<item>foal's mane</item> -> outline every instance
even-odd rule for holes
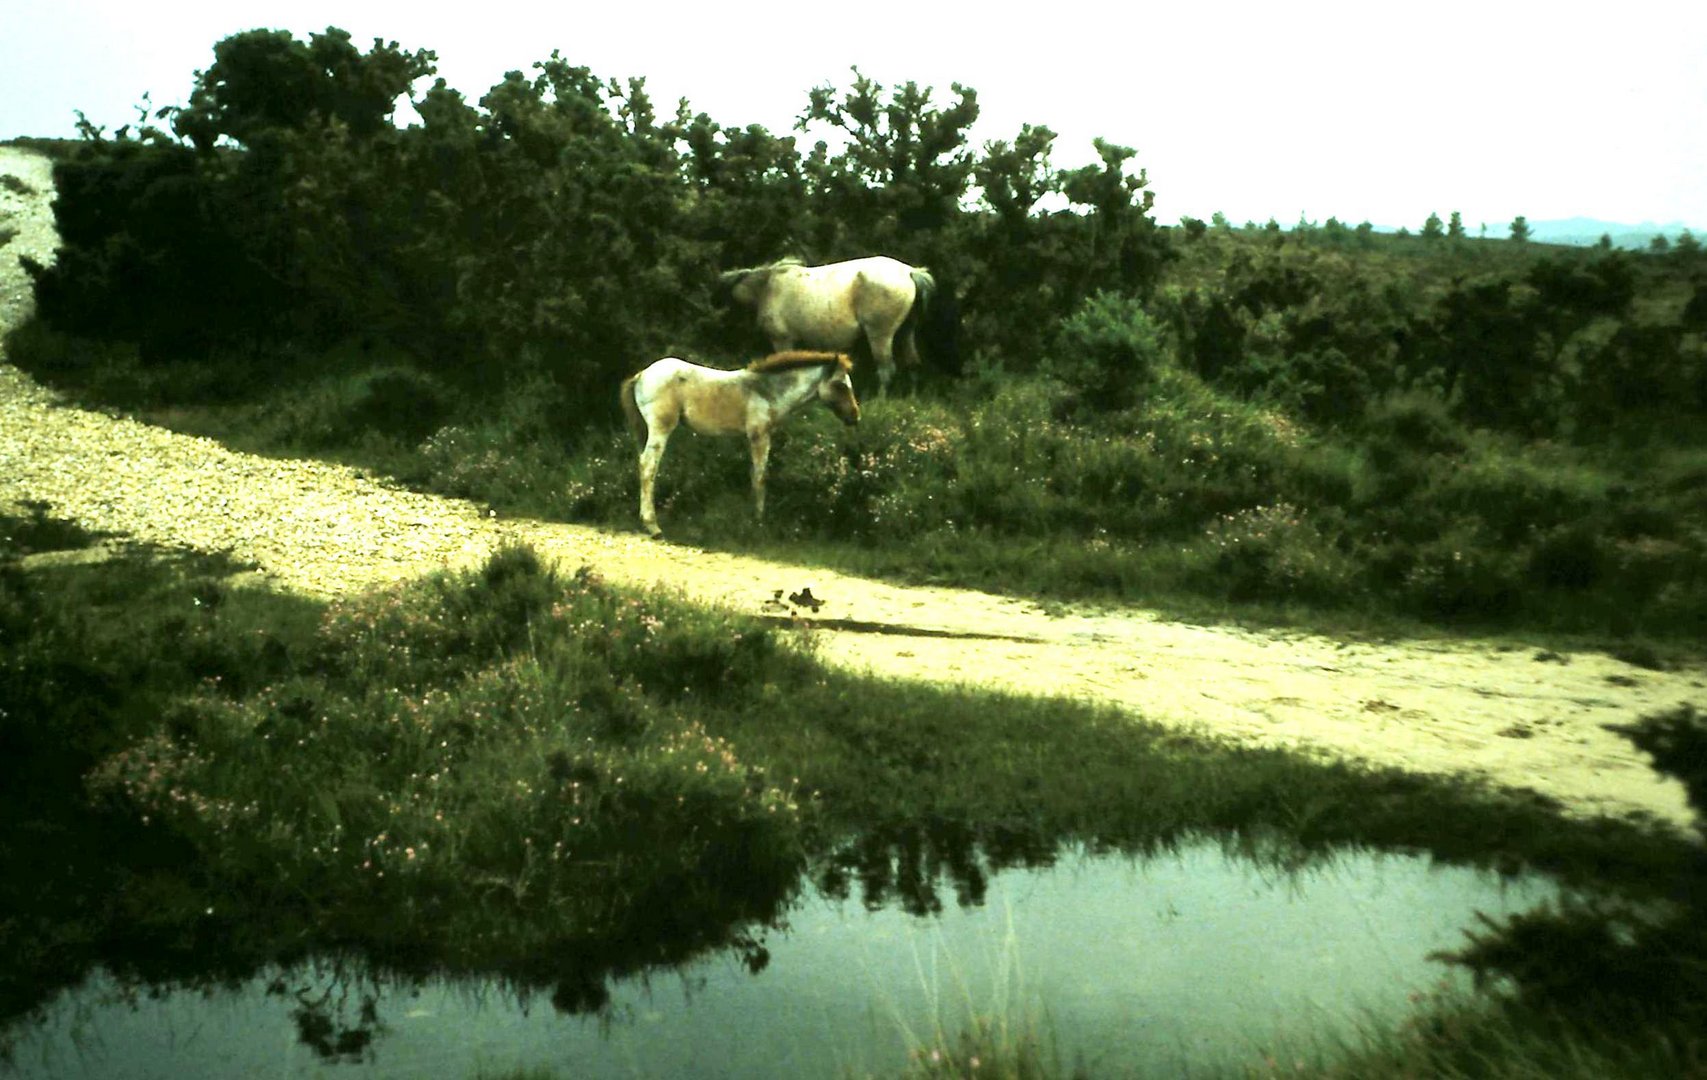
[[[834,363],[844,371],[851,372],[853,362],[849,354],[826,351],[792,350],[776,353],[748,364],[746,370],[753,372],[766,373]]]

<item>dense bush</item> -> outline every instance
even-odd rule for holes
[[[1136,299],[1100,291],[1059,323],[1051,348],[1047,371],[1073,390],[1078,405],[1095,412],[1130,408],[1157,379],[1159,367],[1168,361],[1161,330]]]
[[[140,343],[146,363],[278,341],[309,354],[352,334],[384,339],[467,389],[501,386],[511,373],[546,373],[558,383],[566,417],[600,423],[615,415],[608,388],[650,357],[697,349],[735,361],[763,347],[752,325],[714,304],[716,271],[794,254],[827,260],[884,251],[933,268],[946,313],[961,292],[991,311],[1026,312],[1034,342],[1093,282],[1132,295],[1148,292],[1167,258],[1167,239],[1150,217],[1145,177],[1129,173],[1130,149],[1099,143],[1102,165],[1065,173],[1046,169],[1050,133],[1027,128],[1024,151],[975,159],[966,135],[978,112],[975,91],[941,107],[913,83],[891,91],[860,75],[848,91],[814,90],[805,119],[844,136],[844,150],[809,154],[760,128],[730,129],[685,107],[660,118],[639,80],[607,81],[557,55],[507,77],[472,106],[440,81],[416,103],[421,122],[401,129],[386,120],[413,81],[432,73],[434,56],[378,41],[364,54],[335,28],[301,42],[280,31],[253,31],[221,41],[185,107],[160,111],[172,124],[110,139],[86,125],[87,143],[59,168],[62,256],[53,268],[37,268],[41,317],[58,329]],[[1075,284],[1042,306],[1002,266],[1027,262],[1056,267]],[[1010,212],[999,230],[963,208],[974,177]],[[952,327],[921,326],[929,359],[953,365]],[[1046,195],[1062,194],[1077,210],[1034,218],[1028,209]]]

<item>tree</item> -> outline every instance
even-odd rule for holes
[[[844,93],[826,85],[810,91],[808,108],[795,123],[804,132],[814,124],[828,124],[841,134],[845,147],[832,158],[825,142],[819,142],[806,167],[816,195],[835,204],[846,219],[825,218],[826,223],[845,227],[856,238],[851,245],[834,236],[819,237],[825,249],[852,246],[910,252],[918,245],[901,241],[919,234],[937,234],[955,219],[974,172],[974,158],[967,145],[968,131],[979,115],[976,90],[953,83],[954,102],[939,108],[932,101],[932,91],[911,81],[891,92],[854,68],[854,86]]]
[[[748,266],[766,262],[782,254],[799,252],[809,232],[809,202],[803,164],[793,137],[777,137],[758,124],[741,129],[724,129],[703,112],[681,126],[686,150],[682,164],[688,189],[694,194],[692,216],[696,234],[717,246],[723,267]]]
[[[1657,234],[1650,242],[1648,248],[1650,252],[1657,254],[1663,254],[1669,251],[1671,246],[1670,240],[1663,234]]]
[[[1071,203],[1090,208],[1090,246],[1086,261],[1087,280],[1097,279],[1098,287],[1144,295],[1152,289],[1164,262],[1172,257],[1165,234],[1160,233],[1150,215],[1155,194],[1148,190],[1147,172],[1141,168],[1134,177],[1125,166],[1136,154],[1136,150],[1098,138],[1092,139],[1102,163],[1064,173],[1061,189]]]
[[[986,143],[984,157],[974,166],[973,174],[980,187],[984,201],[1002,222],[1018,225],[1028,219],[1037,203],[1045,196],[1060,191],[1061,175],[1051,168],[1049,157],[1056,135],[1051,129],[1025,124],[1012,142],[998,141]]]
[[[1530,237],[1530,230],[1525,216],[1519,215],[1512,222],[1510,228],[1510,238],[1517,242],[1526,242]]]
[[[415,81],[435,73],[436,55],[430,51],[405,52],[394,42],[375,41],[366,56],[354,47],[347,31],[332,27],[302,43],[287,31],[254,30],[227,37],[214,46],[215,63],[198,75],[187,106],[173,111],[173,130],[205,155],[224,137],[248,146],[272,131],[299,131],[338,120],[358,137],[372,136],[386,126],[399,98],[407,94]]]
[[[1447,230],[1448,238],[1454,240],[1464,239],[1465,233],[1461,212],[1455,210],[1451,212]]]
[[[1426,240],[1438,240],[1445,236],[1442,220],[1437,213],[1431,212],[1424,224],[1421,235]]]

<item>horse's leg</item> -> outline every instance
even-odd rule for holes
[[[643,529],[650,536],[655,538],[661,536],[662,532],[657,520],[655,505],[655,479],[670,434],[674,425],[668,427],[649,425],[645,445],[639,456],[640,512]]]
[[[921,362],[917,346],[917,333],[915,327],[904,322],[902,329],[897,332],[895,342],[897,359],[900,365],[918,370]]]
[[[874,361],[878,367],[879,389],[879,398],[886,397],[888,388],[894,373],[895,366],[893,349],[895,330],[891,327],[885,330],[872,326],[867,326],[866,333]]]
[[[771,438],[769,428],[757,427],[748,430],[752,467],[752,484],[756,507],[755,514],[756,518],[762,520],[765,506],[765,482]]]

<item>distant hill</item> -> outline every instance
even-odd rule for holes
[[[1597,245],[1604,234],[1610,237],[1614,247],[1646,250],[1656,235],[1664,235],[1673,243],[1688,226],[1678,221],[1661,225],[1646,221],[1635,225],[1610,222],[1581,217],[1528,222],[1533,240],[1550,243],[1589,246]],[[1509,235],[1509,222],[1502,229],[1502,235]],[[1691,229],[1691,233],[1702,239],[1701,230]],[[1495,233],[1490,225],[1490,236]]]
[[[1603,235],[1610,236],[1614,248],[1646,251],[1656,236],[1663,235],[1674,244],[1686,229],[1699,241],[1707,243],[1707,227],[1687,225],[1678,221],[1662,224],[1645,221],[1638,224],[1620,223],[1585,217],[1574,217],[1563,219],[1541,220],[1529,219],[1530,239],[1538,243],[1589,247],[1598,245]],[[1464,224],[1466,237],[1503,240],[1509,238],[1511,221],[1477,223],[1467,219]],[[1421,229],[1417,225],[1397,226],[1376,223],[1372,227],[1376,233],[1391,234],[1403,231],[1412,235],[1420,235]],[[1255,228],[1255,223],[1247,222],[1246,229]]]

